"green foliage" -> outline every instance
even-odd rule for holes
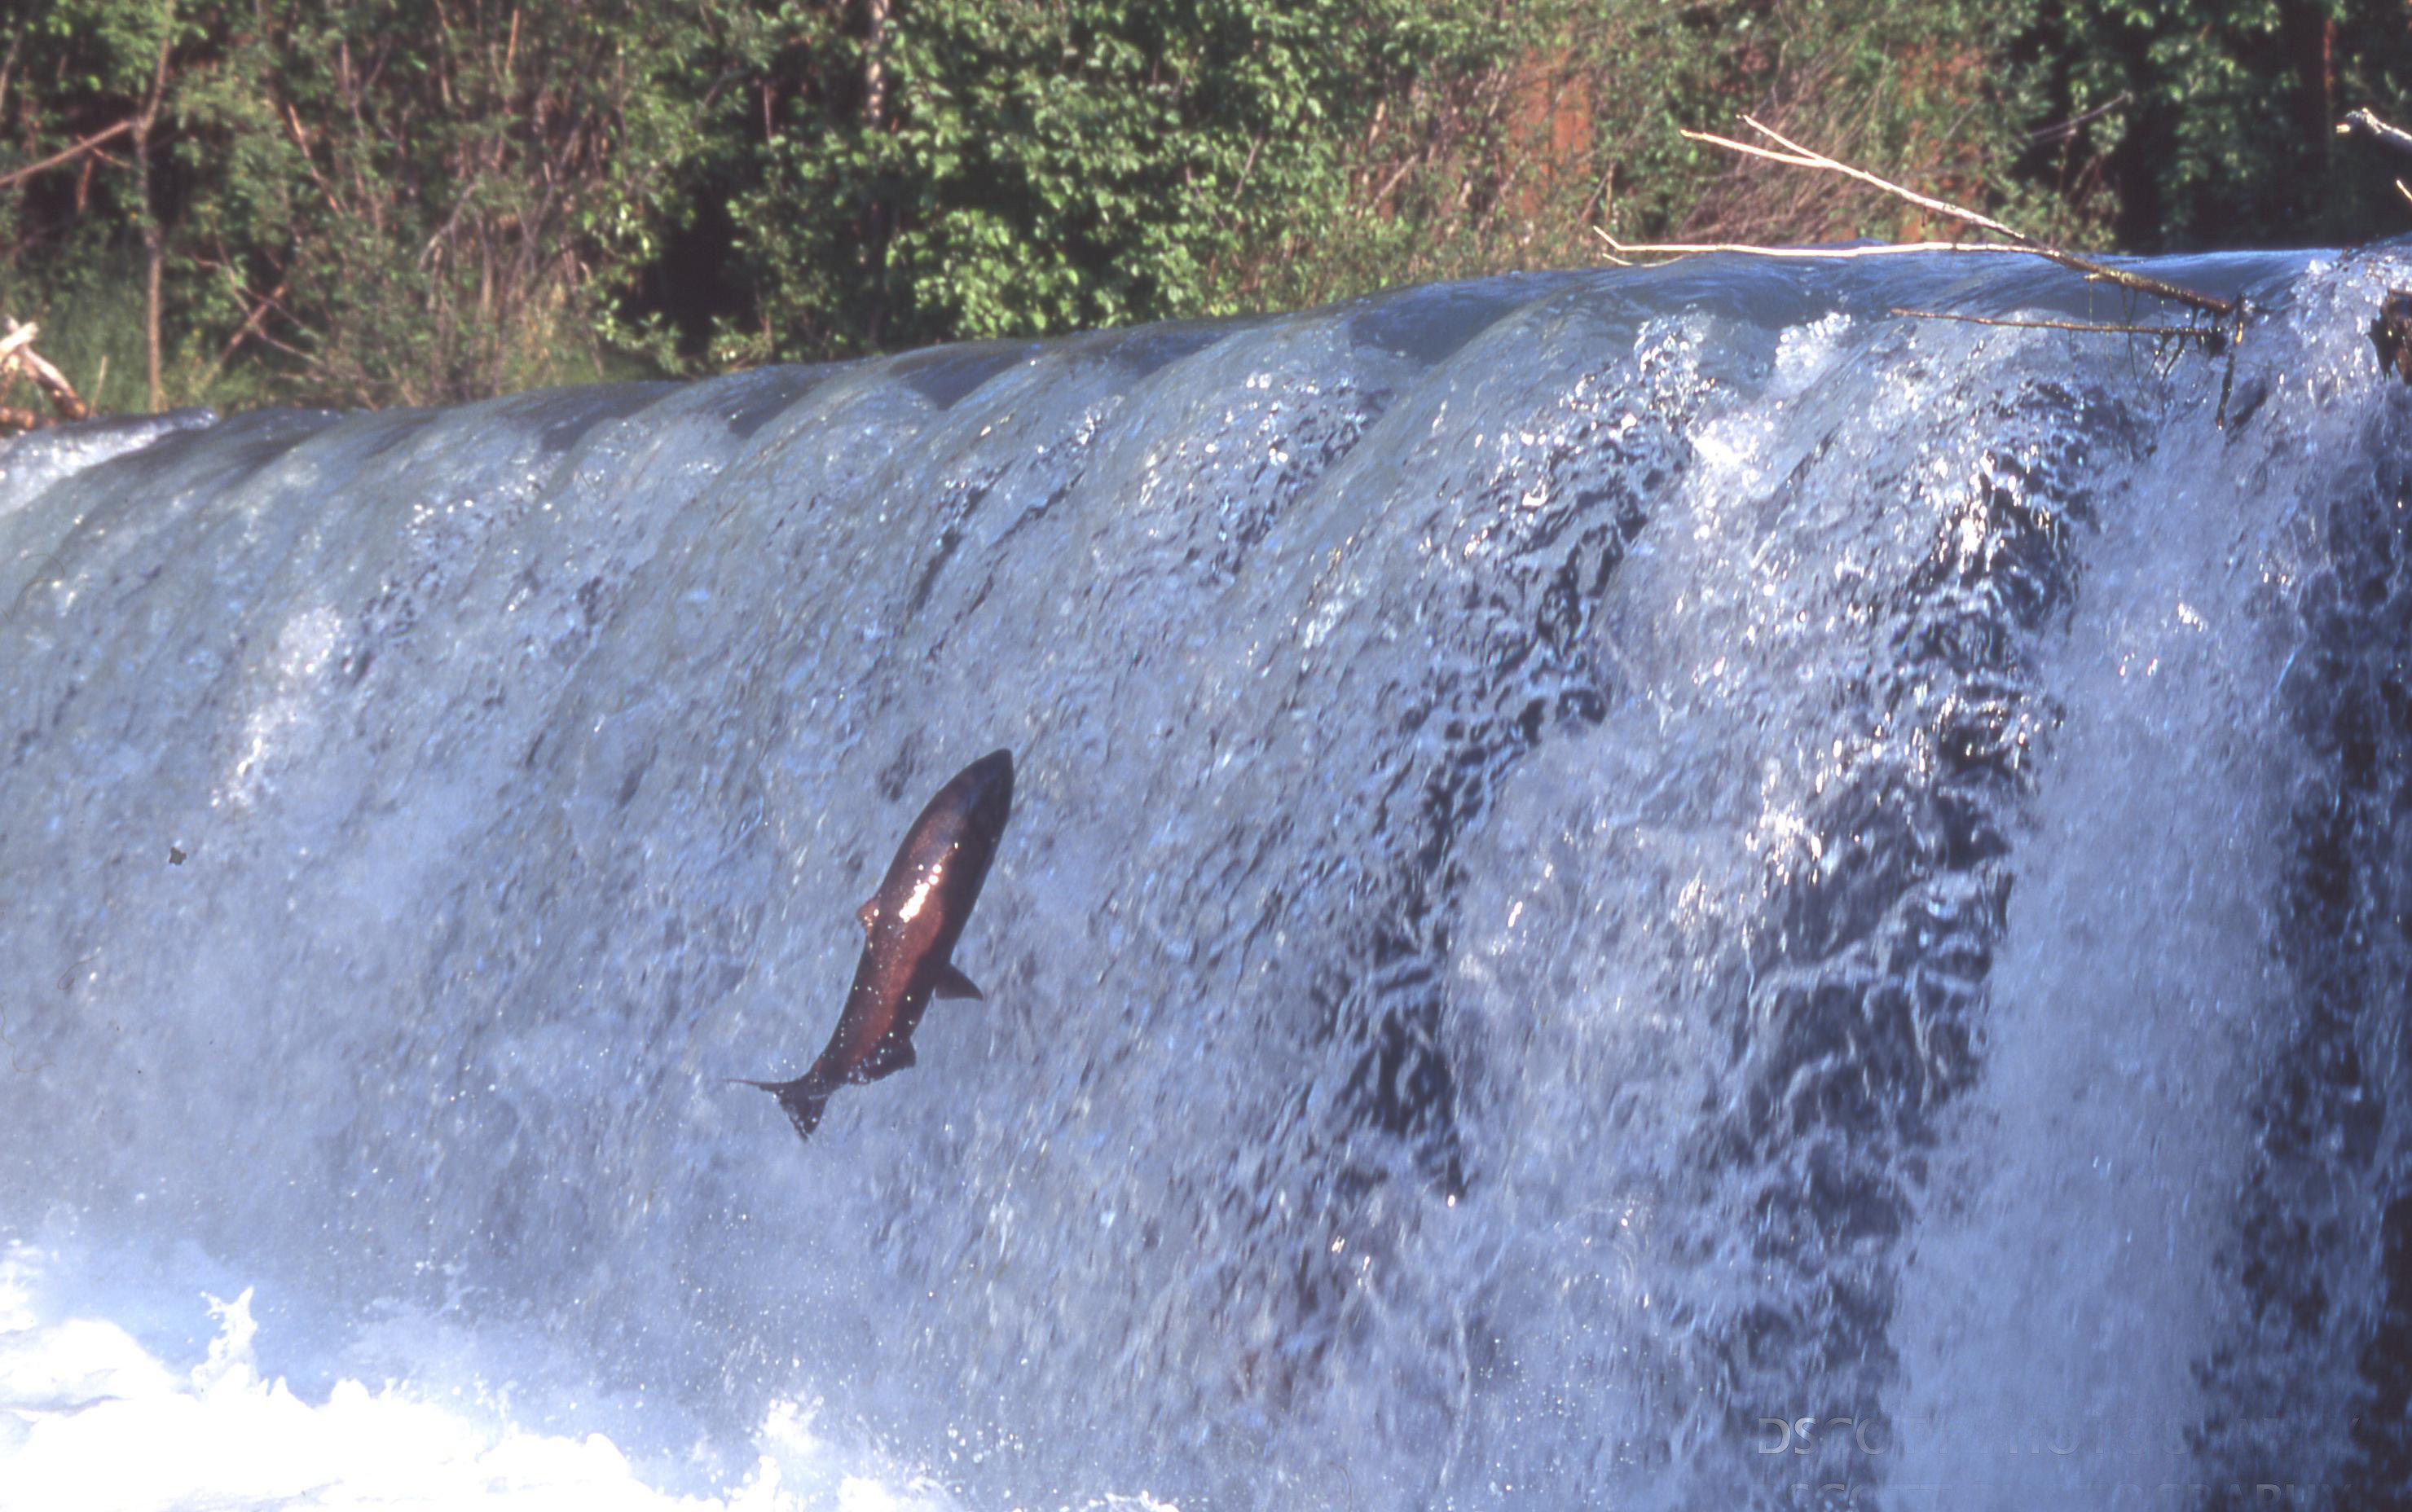
[[[148,247],[158,246],[165,400],[427,403],[621,371],[669,372],[1302,304],[1401,283],[1593,261],[1596,225],[1629,239],[1812,241],[1936,232],[1903,206],[1833,178],[1737,161],[1679,135],[1752,113],[1828,151],[2064,239],[2151,248],[2371,235],[2404,224],[2390,161],[2329,134],[2346,108],[2393,108],[2412,85],[2412,31],[2375,0],[0,0],[0,176],[151,115],[151,125],[0,184],[0,310],[38,317],[84,382],[109,359],[113,398],[140,391]]]
[[[921,0],[884,15],[875,47],[854,26],[856,12],[790,3],[776,12],[770,70],[784,118],[738,202],[748,268],[782,354],[818,355],[942,339],[1032,333],[1233,308],[1234,273],[1272,228],[1329,223],[1345,206],[1345,147],[1397,86],[1485,62],[1504,32],[1466,0],[1360,0],[1344,6],[1283,0]]]
[[[1683,137],[1684,128],[1731,134],[1744,110],[1826,149],[1976,200],[1998,199],[2020,143],[2021,80],[1991,66],[2017,37],[2026,6],[1969,0],[1707,0],[1690,5],[1545,0],[1519,10],[1522,23],[1490,66],[1446,88],[1422,87],[1393,97],[1389,126],[1362,155],[1350,213],[1287,266],[1283,292],[1317,298],[1387,283],[1582,263],[1597,257],[1596,225],[1626,240],[1823,241],[1908,232],[1900,205],[1834,179],[1746,163]]]
[[[2051,157],[2049,178],[2066,193],[2095,193],[2107,202],[2119,242],[2139,251],[2351,240],[2402,229],[2405,216],[2390,181],[2404,166],[2362,145],[2336,140],[2332,125],[2357,106],[2399,119],[2412,96],[2412,37],[2400,6],[2360,0],[2094,0],[2049,7],[2027,41],[2044,81],[2037,110],[2048,120],[2075,120],[2101,111]]]
[[[322,390],[356,403],[448,400],[567,375],[565,359],[590,341],[610,272],[640,266],[654,253],[661,201],[700,143],[681,34],[660,6],[615,3],[523,7],[482,0],[356,0],[342,8],[309,10],[247,46],[248,55],[217,75],[223,89],[188,95],[186,169],[219,191],[192,213],[188,228],[211,262],[247,275],[228,281],[221,319],[240,319],[271,297],[289,320],[280,338]]]
[[[142,110],[162,41],[172,43],[151,164],[158,185],[146,207],[140,177],[95,154],[7,201],[10,284],[62,297],[79,284],[75,270],[115,265],[146,211],[167,223],[172,246],[166,271],[173,398],[207,390],[238,349],[287,392],[338,404],[426,403],[596,373],[602,345],[627,336],[610,301],[656,252],[667,204],[707,143],[696,56],[708,40],[672,7],[648,0],[523,7],[496,0],[68,0],[15,29],[15,88],[0,119],[28,161]]]
[[[143,401],[145,350],[140,268],[138,258],[110,257],[86,270],[77,270],[37,291],[13,287],[0,308],[21,316],[37,314],[42,334],[37,348],[71,380],[81,396],[101,412],[141,408]],[[38,302],[20,302],[19,294],[34,294]],[[10,403],[24,404],[24,397],[12,397]]]

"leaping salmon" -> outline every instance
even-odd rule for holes
[[[873,1082],[916,1063],[911,1038],[932,997],[982,999],[981,991],[951,962],[951,955],[978,896],[1010,812],[1013,777],[1010,753],[1000,748],[973,763],[949,780],[914,820],[877,890],[857,911],[867,935],[845,1006],[827,1047],[802,1078],[784,1082],[735,1079],[774,1093],[802,1138],[811,1136],[831,1094],[842,1085]]]

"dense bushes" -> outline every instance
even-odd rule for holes
[[[45,348],[86,387],[110,364],[102,403],[433,402],[611,372],[669,371],[1311,302],[1394,283],[1592,259],[1595,223],[1623,234],[1808,240],[1916,231],[1898,206],[1821,178],[1736,167],[1675,134],[1749,110],[1841,153],[2053,228],[2140,248],[2372,234],[2400,223],[2386,165],[2329,150],[2328,124],[2353,104],[2388,108],[2412,70],[2412,37],[2371,0],[0,0],[0,310],[45,320]]]
[[[2041,77],[2040,107],[2054,120],[2103,112],[2072,138],[2072,183],[2095,191],[2121,245],[2154,250],[2332,242],[2395,233],[2412,224],[2390,181],[2407,167],[2362,145],[2336,140],[2332,127],[2348,110],[2366,107],[2393,121],[2412,113],[2412,26],[2395,0],[2062,0],[2047,7],[2027,44]]]
[[[8,37],[12,78],[0,120],[18,153],[35,160],[122,120],[155,113],[147,152],[94,151],[14,185],[4,206],[10,304],[59,298],[84,309],[156,266],[161,298],[140,323],[157,333],[167,400],[208,388],[228,361],[240,361],[263,391],[366,404],[455,399],[563,374],[561,356],[613,333],[596,319],[652,245],[708,134],[692,28],[648,1],[522,8],[483,0],[366,0],[234,4],[153,0],[52,0]],[[80,332],[54,316],[52,348],[67,352]]]
[[[982,0],[959,3],[875,3],[869,7],[787,6],[775,18],[773,45],[745,61],[765,89],[789,84],[761,147],[737,163],[732,207],[763,348],[783,353],[839,353],[869,346],[1069,329],[1227,308],[1261,260],[1266,238],[1331,223],[1347,209],[1346,151],[1380,109],[1419,85],[1495,66],[1515,30],[1490,20],[1489,0],[1360,0],[1316,6],[1250,0]]]

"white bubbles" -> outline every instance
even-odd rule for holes
[[[662,1489],[665,1481],[693,1479],[673,1466],[639,1464],[604,1432],[520,1423],[494,1403],[403,1382],[337,1378],[324,1392],[303,1392],[260,1368],[253,1287],[229,1299],[203,1299],[215,1329],[200,1361],[184,1370],[108,1317],[58,1314],[51,1292],[60,1257],[21,1242],[0,1263],[0,1512],[165,1512],[192,1507],[376,1508],[383,1512],[945,1512],[955,1504],[915,1477],[846,1461],[793,1402],[777,1403],[757,1430],[751,1467],[708,1490]],[[164,1312],[123,1299],[128,1315]]]

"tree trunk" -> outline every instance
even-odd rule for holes
[[[885,29],[892,0],[865,0],[865,24],[862,115],[866,127],[874,133],[885,125],[886,105],[886,81],[882,58]]]
[[[149,408],[154,413],[164,408],[162,275],[164,260],[164,238],[153,195],[152,132],[165,92],[170,51],[173,43],[173,7],[167,16],[152,84],[140,113],[135,119],[132,129],[140,213],[140,228],[145,260],[145,329]]]
[[[2314,173],[2325,172],[2334,118],[2334,64],[2335,21],[2326,13],[2326,6],[2301,0],[2281,0],[2278,18],[2281,44],[2287,54],[2294,73],[2293,105],[2298,137],[2312,158]]]
[[[887,82],[883,61],[885,33],[892,0],[864,0],[864,41],[861,113],[866,138],[875,138],[887,125]],[[883,194],[874,196],[866,210],[863,224],[864,239],[881,272],[874,286],[865,317],[866,337],[875,349],[879,344],[887,295],[886,269],[892,231],[889,207]]]

